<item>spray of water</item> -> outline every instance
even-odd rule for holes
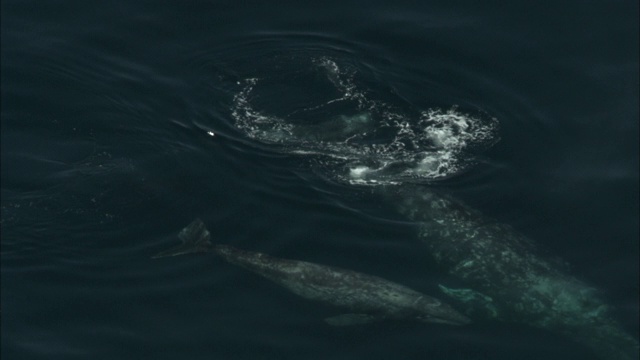
[[[431,108],[420,112],[418,117],[405,115],[402,111],[380,100],[369,97],[367,89],[357,85],[355,70],[349,67],[342,69],[334,59],[321,58],[312,60],[313,74],[320,74],[333,88],[335,97],[294,111],[286,115],[273,114],[255,106],[252,100],[261,96],[259,84],[273,80],[269,78],[247,78],[241,85],[241,90],[235,95],[232,112],[236,127],[249,137],[268,144],[276,145],[284,152],[310,156],[317,170],[338,181],[354,184],[374,185],[395,184],[406,182],[428,182],[450,177],[462,171],[474,163],[472,151],[490,146],[498,140],[497,132],[498,124],[497,119],[481,114],[472,114],[460,110],[454,106],[448,109]],[[349,114],[330,114],[339,105],[339,109],[346,109]]]

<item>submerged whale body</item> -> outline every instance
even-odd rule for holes
[[[468,318],[441,301],[385,279],[348,270],[301,261],[275,258],[262,253],[250,252],[225,245],[213,245],[209,239],[209,233],[202,221],[198,218],[181,231],[179,236],[184,243],[176,248],[159,253],[155,257],[173,256],[197,252],[213,252],[229,262],[245,268],[283,286],[299,296],[348,309],[356,312],[332,317],[325,319],[328,324],[338,326],[359,324],[380,320],[412,320],[430,323],[438,323],[454,325],[463,325],[471,322]]]
[[[252,100],[269,91],[269,84],[287,83],[289,77],[270,73],[261,78],[248,78],[242,89],[236,94],[232,111],[236,127],[248,137],[263,143],[275,145],[281,152],[308,157],[313,170],[322,177],[345,184],[370,186],[410,220],[420,227],[419,237],[440,267],[448,274],[464,282],[466,289],[452,289],[443,284],[441,290],[465,308],[467,315],[473,319],[490,319],[525,324],[566,336],[588,347],[602,359],[613,360],[638,359],[638,342],[615,321],[610,309],[593,288],[564,271],[563,266],[542,257],[533,242],[507,225],[493,222],[457,200],[435,192],[428,187],[414,184],[427,184],[456,176],[476,164],[476,155],[499,141],[498,120],[484,113],[453,107],[448,110],[436,108],[424,110],[396,106],[360,85],[358,67],[341,64],[335,60],[323,57],[312,61],[308,81],[313,82],[323,74],[334,86],[337,98],[312,104],[289,114],[257,106]],[[336,103],[360,116],[356,118],[335,117]],[[282,100],[269,108],[276,109],[298,102]],[[314,119],[313,126],[299,120],[301,115]],[[317,113],[330,116],[331,121],[323,120]]]
[[[638,359],[638,342],[617,323],[611,314],[611,310],[592,287],[563,271],[562,266],[541,256],[534,243],[511,227],[488,219],[480,213],[457,200],[422,186],[403,185],[379,190],[400,212],[418,225],[420,238],[438,265],[449,274],[464,281],[469,287],[464,289],[451,289],[441,285],[441,290],[461,305],[472,319],[494,319],[507,322],[523,323],[554,332],[572,339],[592,349],[600,358],[614,360],[627,360]]]

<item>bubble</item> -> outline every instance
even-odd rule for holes
[[[481,113],[473,114],[459,110],[456,106],[446,109],[434,108],[416,112],[418,117],[406,115],[403,111],[368,95],[370,91],[356,80],[358,73],[354,66],[341,67],[336,60],[324,57],[312,60],[306,65],[310,67],[297,73],[308,87],[321,86],[326,83],[330,84],[334,98],[323,97],[313,103],[306,102],[300,108],[293,111],[279,113],[278,109],[290,109],[293,102],[298,101],[300,88],[297,83],[287,84],[288,76],[280,76],[276,73],[264,76],[244,79],[240,90],[234,97],[232,112],[236,127],[247,136],[263,143],[275,145],[281,152],[306,156],[311,158],[324,157],[323,161],[313,161],[312,166],[326,176],[341,182],[369,185],[395,184],[405,182],[428,182],[450,177],[464,170],[474,163],[473,153],[489,147],[497,141],[498,120]],[[260,109],[255,105],[260,98],[267,97],[276,84],[278,90],[288,89],[292,94],[283,93],[274,100],[281,102],[270,106],[271,110]],[[312,95],[304,99],[314,99]]]

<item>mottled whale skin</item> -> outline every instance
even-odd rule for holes
[[[466,289],[450,289],[441,285],[442,291],[459,303],[458,307],[474,320],[493,319],[509,322],[522,323],[554,332],[570,338],[592,349],[595,355],[608,360],[638,360],[638,341],[626,332],[613,316],[610,307],[600,298],[597,290],[568,273],[563,263],[544,257],[532,241],[511,227],[489,219],[457,199],[424,186],[404,185],[379,190],[400,212],[418,225],[419,237],[442,270],[464,282]]]
[[[305,298],[318,301],[350,310],[355,313],[341,315],[325,319],[327,323],[337,326],[359,324],[379,320],[411,320],[430,323],[438,323],[454,325],[463,325],[471,322],[468,318],[441,301],[385,279],[348,270],[301,261],[276,258],[265,254],[241,250],[227,245],[215,245],[210,242],[208,231],[201,219],[197,219],[179,233],[183,244],[176,248],[158,254],[154,257],[172,256],[196,252],[214,252],[230,263],[238,265],[270,280]]]

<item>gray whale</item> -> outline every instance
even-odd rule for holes
[[[488,319],[525,324],[560,334],[588,347],[603,360],[638,360],[638,341],[632,336],[615,320],[611,309],[600,296],[596,289],[568,273],[563,263],[543,256],[535,243],[508,225],[496,222],[454,198],[425,186],[405,184],[378,189],[398,211],[418,226],[418,236],[442,271],[463,281],[466,287],[462,289],[452,289],[441,285],[441,290],[451,298],[473,320]]]
[[[402,285],[377,277],[348,270],[301,261],[275,258],[265,254],[241,250],[227,245],[215,245],[210,242],[208,230],[200,219],[196,219],[178,234],[183,243],[175,248],[157,254],[154,258],[200,252],[213,252],[228,262],[240,266],[266,278],[288,289],[299,296],[348,309],[355,312],[324,319],[328,324],[339,326],[366,323],[378,320],[411,320],[423,322],[456,325],[463,325],[469,323],[469,319],[438,299],[420,293]]]

